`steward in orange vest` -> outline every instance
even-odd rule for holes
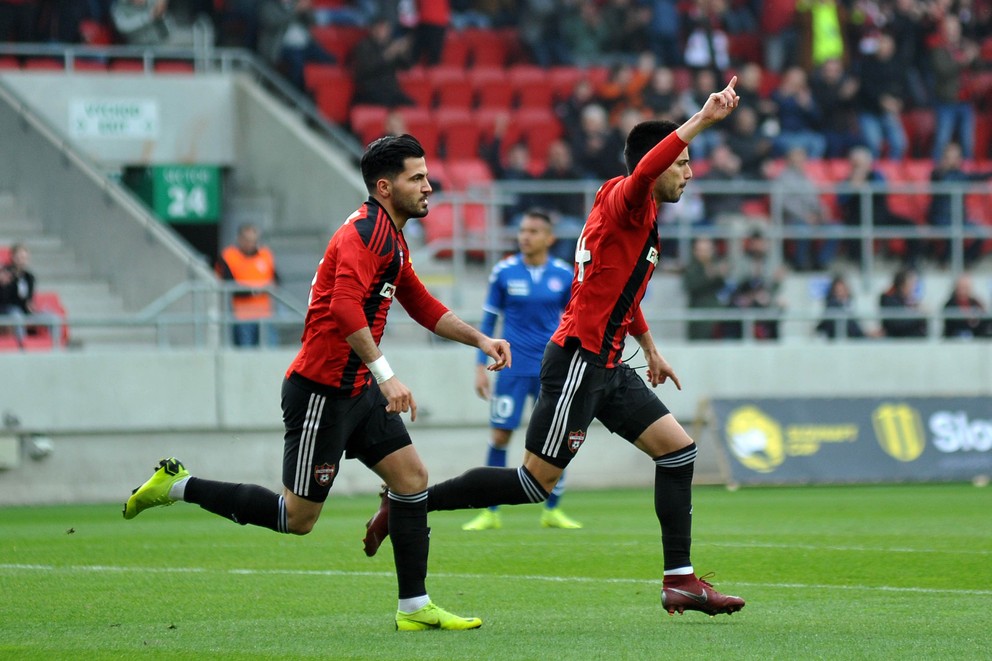
[[[242,320],[258,319],[271,317],[273,312],[272,300],[269,294],[256,291],[279,283],[273,255],[267,247],[258,245],[259,231],[254,225],[247,224],[241,226],[238,231],[236,245],[231,245],[224,249],[216,267],[218,275],[225,280],[232,280],[247,287],[250,291],[238,292],[232,295],[232,308],[235,318]]]

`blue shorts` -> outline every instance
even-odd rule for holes
[[[540,376],[512,376],[507,373],[501,373],[496,376],[494,392],[490,404],[490,426],[497,429],[508,430],[516,430],[519,426],[528,395],[535,401],[540,393]]]

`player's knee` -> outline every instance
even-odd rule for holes
[[[320,513],[314,514],[307,512],[287,512],[287,533],[302,536],[310,533],[313,529]]]

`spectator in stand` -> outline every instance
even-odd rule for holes
[[[683,57],[680,47],[683,41],[681,33],[681,27],[682,23],[676,0],[646,0],[645,4],[651,9],[651,17],[646,26],[650,46],[661,65],[669,67],[680,67],[683,63]]]
[[[959,142],[964,159],[971,160],[974,156],[975,124],[975,110],[967,92],[964,77],[977,61],[979,50],[975,44],[962,38],[960,21],[953,15],[946,15],[941,22],[938,42],[930,51],[930,61],[933,73],[934,84],[933,91],[936,125],[932,157],[936,161],[943,157],[945,146],[954,138]]]
[[[860,339],[868,337],[877,337],[880,333],[871,331],[866,332],[852,314],[853,303],[849,287],[844,276],[838,274],[831,279],[824,303],[825,318],[820,321],[816,327],[816,332],[828,339],[834,339],[838,337],[838,322],[843,323],[844,335],[840,336],[850,339]]]
[[[730,129],[725,138],[724,143],[741,159],[741,173],[745,178],[757,180],[764,178],[763,167],[766,161],[770,158],[773,147],[772,141],[760,132],[756,113],[753,107],[749,106],[737,109],[731,119]]]
[[[858,122],[855,107],[855,102],[858,92],[858,81],[846,71],[843,62],[837,59],[831,59],[823,63],[814,74],[811,87],[815,101],[821,113],[821,132],[824,138],[826,148],[824,158],[842,158],[859,142]]]
[[[314,21],[312,0],[261,0],[258,9],[258,50],[260,55],[275,68],[280,71],[299,89],[305,89],[303,69],[307,63],[323,63],[332,64],[336,62],[336,58],[322,47],[312,36],[310,28]]]
[[[377,15],[371,22],[368,35],[358,42],[351,55],[351,69],[355,85],[355,89],[352,104],[366,104],[390,107],[415,105],[414,101],[402,91],[398,78],[398,71],[409,66],[410,36],[394,37],[394,25],[384,15]]]
[[[931,182],[935,184],[953,183],[964,184],[992,179],[992,172],[965,172],[963,168],[964,160],[962,148],[956,143],[950,141],[945,147],[940,160],[935,166],[931,174]],[[934,193],[931,198],[928,214],[928,221],[931,226],[943,229],[949,228],[953,221],[953,196],[949,193]],[[971,265],[980,258],[983,246],[981,239],[965,240],[964,259],[966,265]],[[933,256],[945,266],[950,257],[949,242],[944,240],[937,240]],[[969,210],[963,204],[962,217],[965,226],[977,227],[981,225],[963,215]]]
[[[925,41],[926,30],[925,21],[926,4],[919,0],[892,0],[887,13],[885,28],[893,37],[896,45],[896,57],[903,63],[905,79],[911,106],[922,107],[928,103],[928,86],[923,73],[929,70],[927,47]]]
[[[822,116],[809,85],[805,71],[799,67],[791,67],[783,74],[778,87],[771,96],[777,107],[780,131],[774,142],[776,155],[783,156],[794,147],[802,147],[811,158],[821,159],[826,152],[826,140],[820,131]]]
[[[557,214],[556,225],[556,241],[551,250],[553,255],[569,262],[573,261],[576,242],[587,214],[584,198],[581,193],[556,193],[547,192],[539,201],[542,207],[553,210]],[[555,140],[549,146],[546,158],[546,166],[539,178],[545,181],[570,181],[582,179],[582,174],[575,166],[569,144],[563,140]]]
[[[735,287],[730,297],[730,307],[739,310],[751,310],[756,309],[773,311],[773,317],[754,320],[753,339],[778,339],[779,331],[777,318],[785,306],[785,301],[778,295],[786,274],[784,267],[773,267],[768,254],[769,250],[767,240],[761,231],[754,230],[745,242],[744,251],[741,259],[734,269],[733,279]],[[743,338],[744,325],[740,322],[729,322],[725,325],[728,338]]]
[[[846,61],[847,53],[845,29],[848,24],[848,14],[845,3],[834,0],[798,0],[796,8],[799,27],[799,65],[811,72],[828,60],[835,59]]]
[[[656,119],[666,119],[677,122],[683,118],[679,110],[679,92],[675,86],[676,82],[674,72],[666,66],[659,66],[654,71],[648,84],[641,93],[642,107],[650,111]]]
[[[571,64],[571,55],[560,31],[557,3],[544,0],[528,0],[522,3],[522,7],[513,7],[520,14],[516,24],[520,41],[527,47],[534,62],[542,67]]]
[[[567,98],[555,105],[555,112],[565,130],[567,136],[571,139],[578,135],[583,111],[587,106],[596,103],[596,91],[592,81],[587,78],[582,78],[575,85]]]
[[[604,49],[607,53],[630,56],[644,51],[649,47],[648,36],[648,25],[651,19],[651,10],[638,0],[607,0],[601,3],[601,14],[605,32]]]
[[[795,0],[765,0],[760,3],[759,27],[764,47],[764,62],[769,70],[777,73],[783,71],[786,67],[798,64],[796,54],[798,46],[797,17],[797,4]]]
[[[629,63],[619,62],[611,67],[607,78],[596,90],[596,97],[599,103],[604,106],[609,114],[610,122],[614,123],[622,111],[631,106],[638,106],[640,98],[640,92],[646,82]]]
[[[0,316],[12,317],[15,322],[13,329],[15,339],[19,347],[23,348],[28,329],[24,323],[24,317],[34,314],[35,275],[29,270],[30,254],[28,249],[23,243],[12,244],[10,251],[10,263],[0,267]],[[8,327],[0,326],[0,333],[6,332]]]
[[[717,257],[713,240],[709,237],[701,236],[694,239],[692,245],[692,256],[683,273],[682,284],[687,296],[687,305],[689,309],[710,312],[725,308],[726,304],[722,296],[727,286],[728,265]],[[688,340],[706,340],[717,339],[722,336],[722,322],[712,320],[688,321],[687,334]]]
[[[718,87],[717,75],[713,70],[704,68],[696,71],[693,76],[693,83],[691,88],[685,90],[680,96],[681,112],[688,117],[705,102],[709,95],[709,91]],[[707,159],[715,146],[723,141],[725,129],[718,126],[699,135],[693,143],[692,157],[698,159]],[[745,91],[739,90],[743,102]]]
[[[808,157],[802,147],[793,147],[786,155],[786,165],[773,183],[773,195],[780,196],[784,223],[788,226],[799,230],[806,235],[812,234],[814,228],[829,229],[835,222],[821,196],[818,184],[811,179],[806,171]],[[792,244],[790,263],[798,271],[821,270],[831,266],[839,246],[838,239],[828,236],[817,238],[803,238],[786,242],[786,254],[790,253],[788,247]]]
[[[881,294],[879,303],[881,308],[886,308],[903,312],[923,312],[919,302],[917,290],[918,278],[915,270],[903,268],[895,273],[892,284],[889,289]],[[885,338],[913,338],[928,337],[927,318],[902,316],[893,318],[882,318],[881,323]]]
[[[451,12],[449,0],[418,0],[416,4],[417,10],[417,22],[413,32],[412,59],[414,64],[422,63],[428,66],[435,66],[440,62],[445,38],[451,19]]]
[[[686,17],[686,40],[683,60],[685,65],[697,71],[706,69],[714,73],[714,80],[724,78],[724,74],[730,67],[729,40],[724,23],[723,18],[727,10],[726,0],[696,0]]]
[[[576,166],[585,177],[595,179],[609,179],[622,174],[624,167],[620,159],[623,151],[623,142],[610,124],[608,113],[602,105],[597,103],[588,105],[583,109],[578,134],[573,137],[571,143],[572,152]]]
[[[987,307],[974,295],[972,281],[970,275],[962,272],[957,278],[952,292],[944,307],[945,315],[943,334],[944,338],[983,338],[992,337],[992,319],[988,315]]]
[[[777,106],[763,90],[763,79],[766,74],[758,63],[749,62],[743,64],[740,69],[737,88],[742,94],[740,108],[752,108],[757,116],[760,129],[763,135],[771,136],[778,132],[777,115]]]
[[[858,75],[859,91],[857,98],[858,120],[862,137],[876,159],[882,157],[883,151],[889,159],[900,160],[905,156],[908,142],[901,116],[905,103],[906,96],[904,66],[895,56],[895,43],[891,36],[880,32],[875,42],[875,52],[861,58]]]
[[[871,218],[874,226],[916,228],[916,223],[911,219],[892,212],[889,205],[888,194],[883,191],[868,193],[871,187],[883,187],[886,182],[885,176],[874,166],[874,161],[871,151],[866,147],[860,146],[852,149],[848,158],[851,167],[849,177],[844,181],[852,187],[851,191],[839,193],[838,199],[843,221],[847,226],[860,227],[863,223],[861,208],[863,194],[871,194]],[[922,255],[920,238],[906,238],[905,265],[912,267],[917,263]],[[860,259],[861,253],[861,239],[851,239],[846,242],[845,250],[849,258]]]
[[[0,0],[0,42],[33,42],[38,41],[38,25],[40,0]]]
[[[536,178],[530,172],[531,155],[527,144],[521,141],[504,148],[504,140],[512,118],[508,112],[497,116],[494,122],[491,140],[482,142],[481,151],[495,179],[502,181],[530,181]],[[515,202],[504,206],[503,224],[508,227],[515,227],[526,209],[537,206],[539,201],[534,194],[519,193],[515,195]]]
[[[206,0],[114,0],[110,7],[110,14],[115,28],[127,44],[141,45],[184,47],[192,47],[197,43],[196,32],[204,33],[207,43],[214,44],[213,13],[213,4]]]
[[[262,322],[273,317],[274,305],[270,295],[264,289],[278,284],[279,280],[273,255],[269,249],[259,243],[260,232],[255,225],[247,223],[238,227],[236,243],[223,250],[216,266],[217,273],[224,281],[233,281],[243,288],[231,293],[231,306],[235,322],[232,328],[234,345],[239,347],[258,346],[262,343]],[[265,344],[271,346],[277,344],[278,336],[272,324],[265,324]]]
[[[703,195],[707,218],[710,223],[718,224],[744,222],[744,217],[742,209],[746,198],[743,191],[746,181],[741,172],[741,160],[728,146],[720,144],[713,149],[710,155],[708,171],[699,179],[709,182],[720,182],[719,192],[708,192]]]
[[[565,6],[560,10],[558,22],[561,39],[568,55],[570,64],[578,66],[590,66],[602,60],[607,34],[599,8],[596,3],[580,0],[565,0]]]

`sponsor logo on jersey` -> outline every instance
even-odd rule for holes
[[[577,430],[568,432],[567,445],[568,448],[574,455],[584,442],[586,435],[583,430]]]
[[[566,288],[566,283],[561,279],[552,277],[548,279],[547,285],[548,289],[553,292],[557,293],[562,291]]]
[[[507,281],[507,293],[511,296],[528,296],[530,293],[530,284],[527,280],[521,279],[512,279]]]
[[[392,298],[394,294],[396,289],[395,285],[387,282],[383,286],[380,292],[380,295],[385,298]]]
[[[317,483],[321,486],[328,486],[332,481],[336,472],[336,465],[323,464],[314,467],[314,477]]]

